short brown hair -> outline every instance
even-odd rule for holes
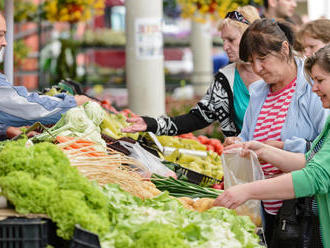
[[[328,19],[319,19],[304,24],[299,31],[299,35],[302,37],[306,35],[311,37],[312,38],[319,40],[326,44],[329,43],[330,43],[330,20]]]
[[[305,76],[310,83],[311,81],[311,71],[313,66],[317,64],[325,71],[330,73],[330,44],[320,49],[314,54],[306,59],[305,61],[304,68]]]
[[[289,23],[285,22],[274,21],[269,19],[260,19],[262,20],[257,20],[251,25],[247,29],[242,36],[240,43],[239,52],[239,56],[242,61],[248,62],[254,53],[261,56],[265,56],[271,52],[280,53],[282,48],[282,42],[287,41],[289,45],[289,59],[293,57],[292,52],[292,47],[294,43],[294,35]]]

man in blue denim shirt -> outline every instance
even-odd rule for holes
[[[83,104],[91,99],[85,96],[72,96],[65,94],[59,94],[54,97],[28,92],[26,88],[22,86],[12,86],[7,80],[4,74],[0,74],[0,139],[10,138],[19,134],[21,130],[16,127],[31,125],[35,122],[40,122],[46,125],[56,123],[61,117],[61,115],[73,107]],[[5,37],[6,31],[6,23],[4,18],[0,13],[0,57],[3,56],[3,52],[7,44]]]

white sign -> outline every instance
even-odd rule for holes
[[[163,59],[163,39],[161,27],[162,27],[160,18],[140,18],[135,21],[135,28],[136,58],[139,59]]]

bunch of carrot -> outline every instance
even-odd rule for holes
[[[222,154],[223,150],[223,146],[220,140],[212,138],[209,138],[203,135],[195,136],[191,133],[186,133],[188,134],[182,134],[177,137],[191,139],[198,141],[202,144],[206,146],[208,151],[209,150],[217,153],[220,155]]]
[[[56,140],[58,143],[65,144],[65,146],[63,146],[63,149],[68,150],[76,150],[78,155],[79,152],[85,156],[91,157],[95,157],[104,156],[104,152],[99,152],[93,147],[97,144],[94,142],[83,139],[80,139],[75,137],[63,136],[58,136],[57,135]]]

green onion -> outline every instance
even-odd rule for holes
[[[154,174],[153,173],[151,180],[156,186],[159,190],[164,191],[168,191],[172,196],[177,197],[203,198],[217,198],[219,194],[220,194],[224,191],[209,188],[205,188],[195,184],[190,183],[186,181],[181,180],[177,180],[172,177],[164,177]]]

